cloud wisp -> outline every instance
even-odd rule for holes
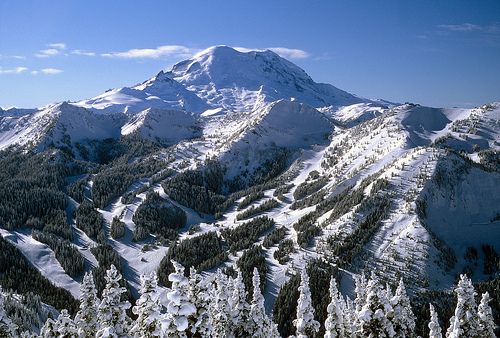
[[[97,55],[93,52],[87,52],[80,50],[75,50],[71,52],[71,54],[87,56],[95,56]]]
[[[200,51],[200,50],[177,45],[158,46],[157,48],[133,49],[123,52],[118,52],[101,54],[101,56],[109,58],[136,59],[149,59],[176,58],[184,58],[191,57]],[[310,54],[300,49],[293,49],[282,47],[271,47],[266,49],[270,50],[287,59],[302,59],[310,57]],[[241,52],[248,52],[260,49],[252,49],[241,47],[235,47],[235,49]]]
[[[62,73],[63,71],[58,69],[50,68],[44,68],[46,69],[42,69],[41,72],[45,74],[50,74],[50,75]]]
[[[273,47],[271,48],[267,48],[270,50],[285,58],[290,59],[295,59],[293,60],[300,59],[304,59],[310,57],[310,54],[302,50],[298,49],[293,49],[281,47]]]
[[[284,58],[289,59],[302,59],[307,58],[311,56],[310,54],[302,50],[298,49],[293,49],[282,47],[271,47],[263,49],[252,49],[244,47],[235,47],[236,50],[245,53],[253,51],[259,51],[270,50],[274,52]]]
[[[55,43],[51,44],[48,44],[48,46],[56,49],[63,50],[67,49],[67,47],[65,43]]]
[[[0,53],[0,59],[14,59],[25,60],[26,58],[27,57],[16,55],[1,55]]]
[[[23,72],[27,70],[29,68],[23,67],[18,67],[11,69],[7,69],[5,70],[0,67],[0,74],[18,74]]]
[[[165,46],[160,46],[154,49],[147,48],[145,49],[131,49],[125,52],[118,52],[101,54],[101,56],[111,58],[138,59],[157,59],[175,57],[188,57],[193,55],[196,51],[187,47],[176,45],[167,45]]]
[[[466,39],[470,43],[474,43],[482,45],[493,46],[500,46],[500,29],[497,24],[485,25],[479,25],[468,23],[462,23],[464,24],[452,25],[438,25],[437,27],[438,29],[436,33],[442,36],[451,36],[455,38],[462,39]]]
[[[34,55],[37,57],[43,58],[55,56],[60,54],[60,51],[56,49],[45,49],[47,50],[42,50],[38,53]]]
[[[484,27],[477,25],[469,23],[462,23],[464,24],[456,25],[440,25],[437,27],[446,31],[465,32],[475,31],[480,30],[484,30]]]
[[[35,54],[36,57],[43,58],[51,57],[63,54],[62,50],[63,51],[67,48],[66,44],[62,43],[52,43],[54,44],[50,44],[46,45],[51,48],[39,51],[39,53]]]

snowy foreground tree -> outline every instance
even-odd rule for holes
[[[139,291],[141,295],[132,310],[134,314],[138,316],[134,324],[130,330],[130,335],[135,338],[146,338],[161,337],[161,327],[160,323],[161,317],[160,310],[161,312],[160,296],[157,289],[158,285],[158,279],[156,273],[154,271],[149,275],[141,275],[141,288]]]
[[[184,267],[172,260],[175,271],[168,276],[173,285],[167,291],[166,313],[161,303],[156,272],[141,276],[140,296],[132,310],[137,317],[135,321],[127,317],[125,310],[130,307],[130,303],[121,301],[120,296],[126,291],[120,284],[121,276],[113,265],[107,272],[106,285],[99,303],[91,272],[86,274],[81,285],[80,308],[73,322],[66,310],[62,310],[57,320],[47,319],[38,336],[46,338],[97,337],[172,338],[194,337],[205,338],[215,337],[234,338],[242,337],[279,338],[277,327],[265,313],[264,300],[260,287],[260,275],[255,267],[253,274],[253,291],[251,304],[247,303],[247,295],[240,271],[236,269],[237,277],[233,278],[218,270],[214,278],[204,279],[192,268],[188,279],[184,274]],[[356,277],[356,300],[345,299],[339,291],[335,279],[331,278],[329,292],[329,303],[326,309],[327,315],[324,325],[324,338],[415,338],[415,320],[403,281],[401,279],[393,295],[390,287],[382,287],[373,273],[371,278]],[[455,290],[458,301],[445,338],[495,338],[492,310],[488,304],[490,300],[489,293],[483,294],[480,306],[475,303],[475,293],[470,279],[463,275]],[[315,319],[307,273],[302,269],[297,308],[297,317],[293,322],[296,328],[296,338],[318,337],[320,323]],[[3,297],[0,291],[0,337],[31,337],[29,331],[19,334],[16,327],[7,316],[3,307]],[[429,338],[443,338],[442,330],[434,307],[430,304]]]
[[[325,338],[343,338],[347,337],[344,322],[350,319],[344,318],[343,312],[347,306],[339,292],[337,288],[335,277],[331,277],[330,286],[329,291],[331,300],[327,308],[328,316],[325,322]]]
[[[96,334],[96,338],[101,337],[121,337],[126,336],[127,328],[127,322],[126,309],[130,308],[131,304],[127,301],[125,302],[121,302],[121,295],[127,290],[123,287],[121,287],[119,283],[122,277],[114,265],[111,265],[105,278],[107,282],[105,289],[103,290],[101,303],[98,308],[98,321],[99,329]]]
[[[485,292],[482,297],[480,304],[478,308],[479,324],[480,329],[479,334],[480,337],[489,338],[494,338],[495,336],[494,332],[495,324],[493,320],[493,316],[491,307],[488,304],[490,300],[489,292]]]
[[[313,337],[314,333],[318,331],[320,327],[320,323],[314,319],[314,309],[312,306],[311,297],[311,293],[309,287],[309,278],[304,268],[301,275],[301,283],[299,287],[300,296],[299,296],[297,308],[297,319],[294,320],[294,324],[296,328],[297,338],[304,338]]]
[[[171,290],[167,295],[168,301],[166,314],[162,320],[162,331],[166,337],[188,337],[188,333],[190,324],[189,317],[193,316],[196,312],[196,308],[195,306],[188,297],[189,281],[184,274],[184,267],[180,264],[174,261],[172,261],[175,271],[169,275],[169,281],[172,282],[172,286]]]
[[[97,330],[97,311],[99,304],[99,300],[97,297],[97,291],[94,282],[92,272],[90,271],[84,276],[80,290],[80,309],[76,315],[75,320],[79,336],[84,337],[91,337]]]
[[[252,337],[257,337],[280,338],[279,334],[277,330],[277,326],[265,313],[264,302],[264,298],[261,292],[260,287],[260,276],[257,268],[255,266],[253,273],[253,295],[251,307],[250,312],[250,327],[249,332]]]
[[[431,315],[430,321],[428,325],[430,331],[429,332],[429,338],[442,338],[441,328],[439,323],[437,314],[432,304],[430,304],[430,317]]]
[[[457,304],[454,315],[450,320],[450,325],[446,333],[447,338],[477,337],[477,334],[479,330],[479,319],[477,311],[477,305],[474,298],[476,294],[473,287],[471,280],[462,274],[458,285],[455,289],[455,293],[457,294]]]

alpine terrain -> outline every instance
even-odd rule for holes
[[[400,104],[357,97],[328,84],[316,83],[299,67],[270,51],[241,52],[226,46],[212,47],[135,86],[112,89],[95,98],[53,104],[39,109],[0,108],[0,336],[87,337],[415,337],[494,337],[500,317],[500,102],[487,103],[474,109],[425,107],[410,103]]]

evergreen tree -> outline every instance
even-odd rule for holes
[[[358,315],[361,311],[363,307],[366,303],[367,289],[366,291],[367,285],[367,281],[365,275],[361,273],[361,275],[354,275],[355,285],[355,291],[356,297],[354,301],[355,308],[353,308],[354,316],[354,320],[352,323],[352,332],[356,332],[360,330],[360,323]]]
[[[77,338],[78,336],[78,331],[75,323],[71,318],[67,310],[63,309],[58,317],[57,322],[56,320],[55,327],[57,328],[58,336],[60,338]]]
[[[430,321],[428,325],[430,331],[429,332],[429,338],[442,338],[441,328],[439,322],[437,313],[434,308],[433,304],[429,304],[430,306],[430,313],[431,317]]]
[[[231,331],[231,326],[232,322],[230,318],[230,308],[228,300],[230,295],[231,284],[231,278],[222,273],[220,269],[217,272],[215,279],[215,283],[212,287],[210,293],[213,300],[210,307],[210,316],[212,328],[212,336],[215,338],[227,337],[229,332]]]
[[[477,310],[477,306],[474,298],[476,294],[471,281],[466,275],[461,275],[460,280],[455,290],[457,297],[457,303],[454,315],[450,320],[450,326],[446,333],[446,338],[461,338],[478,337],[477,334],[479,330],[479,320]]]
[[[314,309],[311,302],[311,293],[309,287],[309,278],[304,268],[301,274],[301,283],[299,287],[300,296],[299,296],[297,308],[297,318],[293,322],[296,328],[297,338],[306,338],[311,337],[319,330],[320,326],[319,322],[314,319]]]
[[[480,329],[479,334],[480,337],[489,338],[494,338],[495,336],[494,332],[495,324],[493,319],[492,310],[488,304],[490,300],[489,292],[485,292],[482,297],[478,310],[479,324]]]
[[[210,296],[208,288],[194,267],[191,267],[189,280],[188,297],[194,304],[196,308],[196,313],[190,317],[190,322],[191,332],[195,335],[202,337],[210,337],[211,335],[212,327],[210,321],[210,312],[209,308],[212,300]]]
[[[336,281],[333,275],[330,281],[330,286],[329,291],[331,300],[327,308],[328,315],[325,324],[325,338],[345,338],[346,336],[344,328],[344,324],[343,307],[341,296],[337,288]]]
[[[138,293],[142,294],[131,311],[139,317],[135,320],[135,324],[130,330],[131,336],[135,338],[146,338],[161,337],[161,326],[160,324],[161,316],[160,312],[162,307],[160,303],[160,296],[158,292],[158,280],[155,270],[149,275],[141,275],[141,288]]]
[[[122,277],[114,265],[112,264],[105,278],[107,283],[105,289],[103,290],[101,303],[98,308],[98,321],[99,329],[96,334],[96,338],[103,337],[118,337],[125,336],[127,329],[127,319],[125,310],[130,308],[131,304],[127,301],[121,302],[120,298],[122,294],[126,292],[126,288],[121,287],[119,283]]]
[[[357,317],[355,311],[355,305],[353,301],[349,298],[346,298],[345,302],[345,306],[343,309],[343,316],[344,330],[346,337],[352,337],[355,330],[355,322]]]
[[[414,336],[415,326],[415,317],[412,311],[409,297],[408,296],[404,284],[403,279],[401,278],[395,294],[391,300],[392,310],[392,319],[391,319],[393,327],[396,333],[394,337],[401,338],[405,338]],[[390,296],[390,288],[389,291],[387,295]]]
[[[232,322],[232,331],[231,335],[238,337],[246,336],[248,335],[247,331],[249,322],[250,306],[246,300],[247,294],[243,280],[242,274],[240,269],[237,269],[237,277],[232,281],[233,291],[231,295],[228,300],[230,309],[230,318]]]
[[[366,294],[366,302],[362,309],[357,313],[359,324],[356,332],[358,336],[374,338],[392,338],[395,334],[392,324],[387,317],[387,314],[391,312],[392,310],[389,299],[387,299],[387,292],[381,289],[380,285],[376,277],[373,273],[371,278],[367,285]]]
[[[0,287],[0,338],[14,337],[15,336],[15,332],[17,328],[16,326],[7,315],[5,311],[4,305],[4,295],[3,297],[1,286]]]
[[[45,338],[58,338],[59,334],[57,330],[56,322],[50,318],[48,318],[45,323],[41,329],[40,333],[40,337]]]
[[[99,299],[97,297],[97,292],[94,283],[92,271],[88,271],[83,278],[82,284],[80,287],[80,309],[76,315],[75,320],[79,335],[82,337],[89,337],[94,336],[97,329],[97,315],[99,303]]]
[[[271,321],[265,312],[264,302],[264,298],[261,292],[260,287],[260,277],[257,269],[255,266],[253,274],[253,295],[251,307],[250,312],[250,322],[251,328],[249,329],[249,333],[252,337],[265,338],[279,338],[280,336],[277,329],[277,325]]]
[[[172,284],[171,290],[167,294],[168,301],[167,308],[167,312],[162,320],[162,332],[168,337],[187,337],[187,331],[189,327],[189,322],[188,318],[192,316],[196,313],[196,307],[190,300],[188,297],[188,291],[189,281],[184,274],[184,267],[180,264],[172,260],[175,271],[169,275],[169,280]]]

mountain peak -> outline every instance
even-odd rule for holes
[[[95,111],[132,113],[141,111],[151,107],[155,108],[185,110],[199,114],[216,111],[220,113],[253,111],[280,99],[293,100],[306,103],[316,108],[320,108],[332,106],[337,107],[372,101],[355,96],[328,84],[316,83],[304,70],[270,50],[261,51],[257,50],[249,51],[221,45],[211,47],[186,60],[176,63],[169,72],[161,71],[154,77],[137,86],[111,91],[96,98],[75,103],[78,105]]]

